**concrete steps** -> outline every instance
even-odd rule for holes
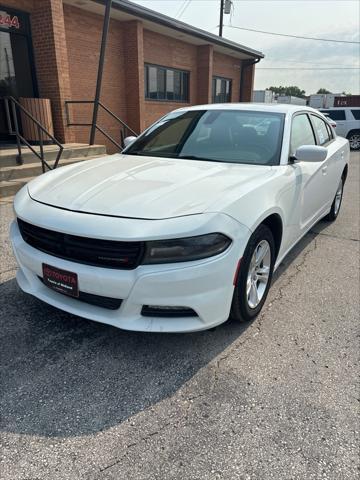
[[[30,151],[24,151],[23,155],[24,165],[17,165],[16,160],[17,150],[11,149],[11,151],[3,149],[0,153],[0,199],[1,203],[6,203],[12,201],[13,197],[20,188],[33,178],[42,174],[41,161]],[[68,145],[64,145],[64,150],[59,163],[59,167],[92,159],[101,157],[106,155],[105,146],[99,145],[92,146],[77,144],[72,144]],[[50,145],[46,152],[46,159],[51,166],[57,155],[58,149]]]
[[[6,167],[0,171],[0,196],[1,200],[14,196],[20,188],[34,178],[42,173],[40,162],[36,163],[25,164],[17,167]],[[96,155],[98,156],[84,157],[80,157],[66,160],[61,162],[60,166],[70,165],[71,164],[96,158],[100,158],[104,155]]]
[[[106,149],[104,145],[69,144],[65,144],[60,160],[60,164],[62,164],[64,160],[79,157],[90,157],[103,154],[104,156],[106,153]],[[18,154],[17,149],[14,148],[10,149],[4,149],[0,150],[0,167],[18,166],[16,160]],[[45,158],[51,165],[55,160],[59,150],[57,146],[51,145],[44,146]],[[24,164],[31,163],[40,162],[37,156],[28,148],[22,148],[22,157]],[[39,147],[37,146],[33,148],[37,151],[39,151]]]

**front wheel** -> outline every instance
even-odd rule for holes
[[[340,180],[336,193],[335,197],[332,204],[330,212],[325,218],[326,220],[331,221],[335,221],[339,213],[343,197],[344,181],[343,176]]]
[[[265,301],[270,287],[275,259],[275,245],[273,236],[271,230],[265,225],[260,225],[251,236],[240,263],[240,268],[234,291],[231,309],[230,317],[241,322],[252,320],[261,310]]]

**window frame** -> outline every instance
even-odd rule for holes
[[[168,103],[175,103],[190,104],[190,71],[182,69],[155,64],[144,62],[144,95],[145,101],[157,102]],[[178,72],[181,74],[181,78],[180,82],[181,86],[181,89],[186,90],[187,95],[187,99],[180,99],[156,98],[152,98],[148,96],[149,90],[149,67],[155,67],[153,68],[164,70],[164,86],[165,98],[167,93],[167,71]],[[184,74],[188,75],[187,76],[187,88],[183,89],[184,82],[183,79]]]
[[[311,112],[309,115],[310,117],[310,121],[313,127],[313,130],[315,134],[316,141],[318,146],[321,146],[326,147],[332,143],[335,139],[332,129],[328,122],[323,118],[315,113]],[[312,119],[312,117],[316,117],[320,119],[320,120],[324,122],[328,132],[330,133],[330,140],[329,140],[323,144],[321,144],[316,130],[315,125]]]
[[[213,75],[212,78],[212,93],[211,97],[212,101],[212,104],[221,103],[231,103],[232,95],[232,83],[233,79],[232,78],[224,77],[217,75]],[[215,99],[214,80],[219,80],[227,82],[229,82],[229,100],[224,102],[216,102]]]

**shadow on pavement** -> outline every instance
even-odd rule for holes
[[[158,334],[129,332],[79,318],[51,307],[21,292],[14,279],[0,285],[0,293],[3,303],[0,315],[2,371],[2,431],[49,436],[75,436],[100,431],[122,422],[131,416],[173,394],[199,370],[206,365],[236,339],[248,327],[230,321],[215,330],[190,334]]]
[[[201,369],[237,339],[250,324],[239,324],[230,320],[215,330],[189,334],[160,334],[129,332],[79,318],[56,309],[22,293],[13,279],[0,285],[0,296],[2,303],[0,310],[2,382],[1,406],[2,416],[1,429],[5,431],[52,437],[66,437],[82,435],[100,431],[122,422],[137,413],[172,395]],[[315,237],[317,233],[310,233],[305,236],[282,263],[274,276],[275,282]]]

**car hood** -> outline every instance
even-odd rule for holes
[[[180,159],[172,159],[116,154],[98,159],[85,161],[51,171],[35,179],[28,184],[28,191],[32,199],[49,205],[74,211],[131,218],[161,219],[202,213],[206,211],[219,211],[216,207],[219,200],[230,192],[235,190],[238,198],[244,189],[248,191],[252,184],[257,184],[271,172],[271,167]]]

